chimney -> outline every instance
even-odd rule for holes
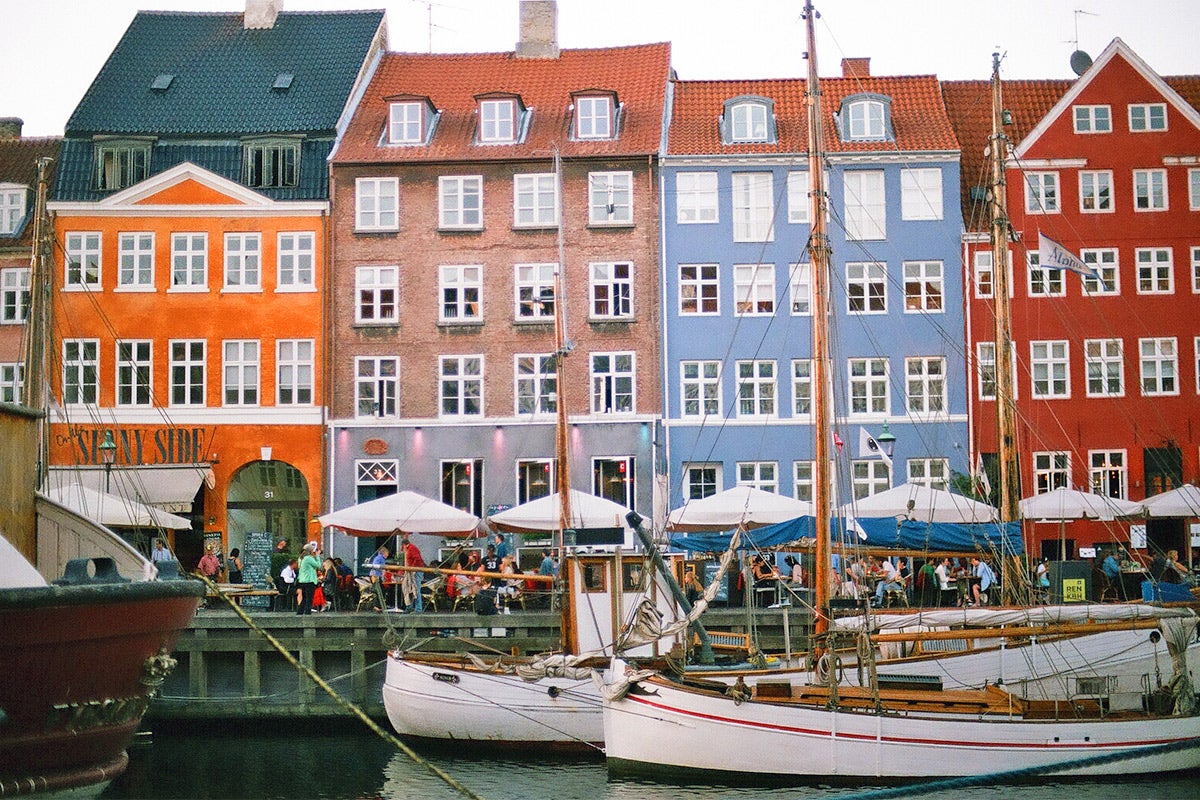
[[[10,117],[0,118],[0,139],[20,139],[22,134],[23,122],[22,118]]]
[[[264,29],[273,29],[277,17],[282,8],[283,0],[246,0],[246,7],[243,26],[245,30]]]
[[[559,57],[559,48],[557,38],[557,0],[520,0],[520,13],[519,38],[515,54],[517,58],[536,59],[555,59]]]
[[[863,78],[870,77],[870,57],[865,58],[843,58],[841,62],[842,72],[842,78]]]

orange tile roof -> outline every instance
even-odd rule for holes
[[[672,116],[668,137],[668,154],[752,154],[797,153],[807,151],[805,79],[776,80],[676,81]],[[870,76],[859,78],[821,78],[823,116],[826,120],[824,148],[831,153],[897,151],[955,151],[958,145],[944,108],[936,76]],[[891,97],[895,142],[842,142],[832,121],[844,97],[861,93],[873,93]],[[778,142],[769,144],[757,143],[721,144],[719,122],[725,101],[743,95],[761,96],[774,100]]]
[[[625,47],[562,50],[558,59],[517,59],[512,52],[477,54],[423,54],[389,53],[384,56],[336,152],[334,163],[370,163],[497,160],[549,157],[556,146],[564,157],[632,156],[659,152],[666,87],[671,76],[669,42]],[[513,145],[475,145],[477,95],[513,92],[532,110],[532,120],[524,142]],[[402,95],[428,96],[441,115],[429,146],[381,146],[388,113],[386,98]],[[572,93],[585,89],[613,91],[622,105],[619,136],[611,141],[570,139]]]

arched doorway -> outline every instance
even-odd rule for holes
[[[307,481],[299,469],[283,461],[272,460],[252,462],[239,469],[228,484],[226,499],[228,533],[227,549],[238,548],[245,551],[246,534],[251,531],[268,531],[274,541],[286,537],[294,550],[307,536],[309,497]]]

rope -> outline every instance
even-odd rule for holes
[[[354,704],[346,700],[324,680],[311,669],[302,664],[273,636],[257,624],[230,596],[225,594],[208,578],[198,575],[210,591],[214,591],[247,625],[251,630],[260,635],[267,641],[292,665],[319,686],[338,705],[361,720],[372,732],[402,752],[418,765],[423,767],[432,774],[463,795],[474,800],[484,800],[484,798],[461,783],[444,771],[419,755],[395,736],[385,730]]]

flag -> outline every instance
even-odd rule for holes
[[[977,456],[977,461],[974,476],[977,492],[981,496],[985,498],[991,497],[992,491],[992,487],[986,471],[981,452]]]
[[[1067,269],[1093,279],[1100,280],[1100,275],[1093,269],[1059,243],[1039,231],[1039,266],[1043,268],[1058,269]]]
[[[868,433],[865,428],[860,426],[859,447],[859,458],[880,457],[891,470],[892,464],[892,459],[882,448],[877,440]]]
[[[841,453],[844,445],[844,443],[836,431],[833,434],[833,442],[839,453]]]

